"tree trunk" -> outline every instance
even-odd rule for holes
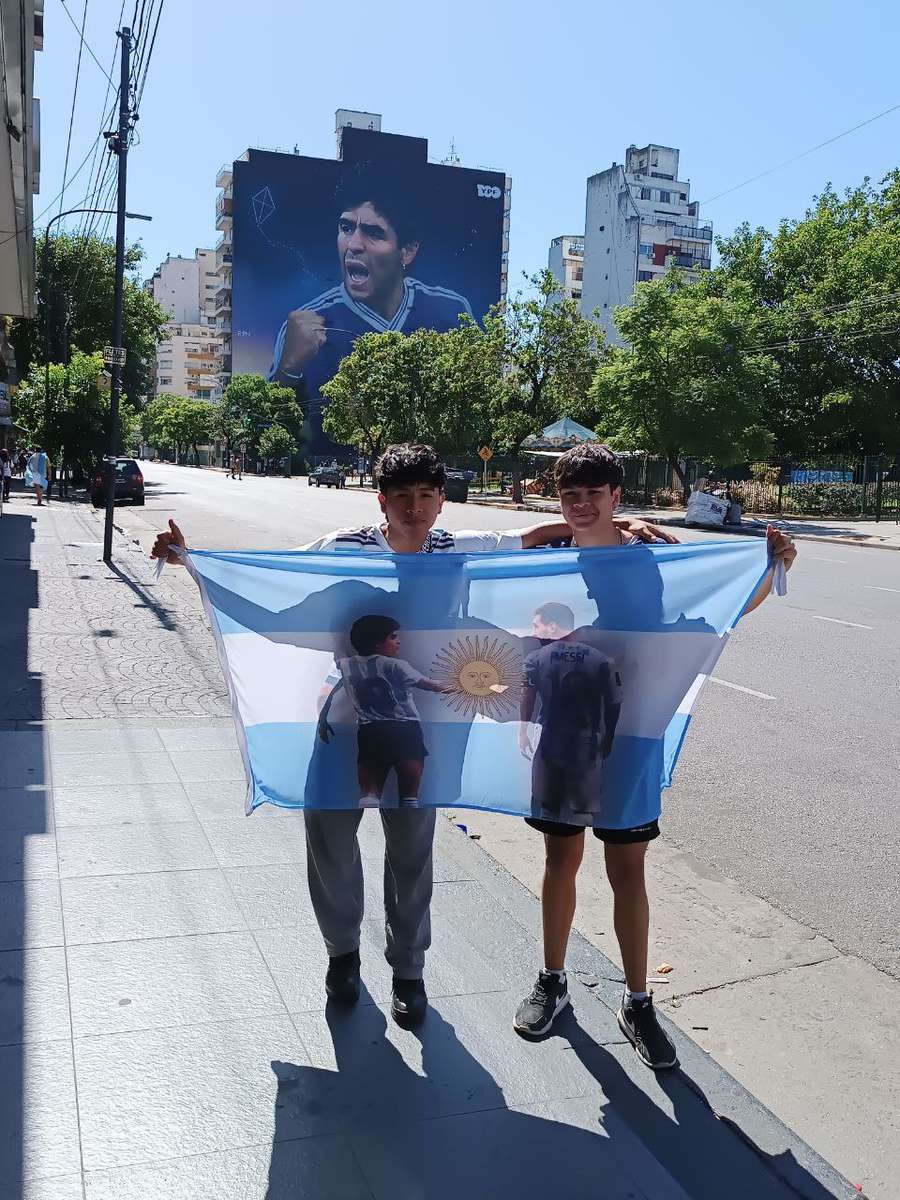
[[[682,494],[682,501],[686,506],[690,494],[690,490],[686,484],[685,475],[678,460],[675,456],[669,455],[667,461],[677,477],[681,486]]]
[[[515,504],[523,504],[522,476],[521,461],[518,450],[516,450],[513,457],[512,480],[512,502]]]

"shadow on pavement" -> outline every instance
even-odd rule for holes
[[[26,948],[28,920],[27,901],[28,838],[48,832],[49,798],[44,769],[44,735],[40,729],[17,729],[15,724],[42,716],[42,683],[40,675],[28,672],[28,614],[38,606],[37,573],[32,564],[34,517],[6,505],[0,525],[0,1194],[9,1200],[19,1200],[23,1193],[26,1070],[24,1040],[26,1028],[25,1001],[30,982]]]
[[[329,1006],[325,1013],[337,1070],[273,1061],[277,1084],[274,1137],[265,1200],[297,1200],[300,1196],[393,1195],[399,1200],[489,1200],[502,1197],[546,1195],[558,1200],[625,1200],[629,1197],[749,1200],[794,1196],[822,1200],[832,1196],[788,1154],[772,1158],[714,1113],[698,1088],[680,1072],[656,1079],[648,1072],[648,1091],[636,1084],[620,1060],[634,1053],[627,1044],[598,1044],[569,1014],[559,1033],[599,1086],[592,1094],[510,1107],[500,1086],[457,1038],[455,1030],[433,1006],[416,1038],[421,1047],[421,1074],[385,1036],[386,1020],[379,1009],[346,1013]],[[314,1141],[331,1142],[328,1161],[310,1153]],[[312,1120],[318,1133],[343,1137],[311,1139],[298,1130]]]

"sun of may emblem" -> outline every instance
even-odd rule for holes
[[[519,679],[521,671],[521,657],[509,643],[497,637],[477,636],[456,639],[438,652],[431,672],[435,678],[451,686],[454,690],[445,696],[445,701],[458,711],[469,716],[481,715],[498,718],[508,715],[509,709],[517,701]]]

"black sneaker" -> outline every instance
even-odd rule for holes
[[[395,978],[393,978],[391,1008],[392,1016],[401,1027],[409,1029],[421,1023],[425,1016],[428,1002],[423,979],[412,980]]]
[[[357,1003],[360,993],[360,955],[358,950],[339,956],[330,958],[325,980],[325,989],[329,998],[338,1004],[351,1005]]]
[[[624,996],[617,1016],[619,1027],[634,1047],[640,1059],[649,1067],[655,1070],[672,1068],[677,1063],[677,1052],[671,1040],[659,1024],[654,1009],[651,994],[645,999],[627,1001]]]
[[[570,1002],[566,979],[552,972],[546,972],[542,970],[539,974],[535,985],[530,996],[520,1004],[514,1019],[514,1029],[522,1035],[533,1037],[541,1036],[550,1029],[556,1017]]]

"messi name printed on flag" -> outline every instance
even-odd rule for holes
[[[764,540],[746,540],[695,544],[434,555],[190,551],[185,559],[202,592],[226,674],[248,777],[248,811],[266,802],[285,807],[469,807],[610,828],[637,826],[658,816],[660,788],[669,783],[697,692],[769,564]]]

